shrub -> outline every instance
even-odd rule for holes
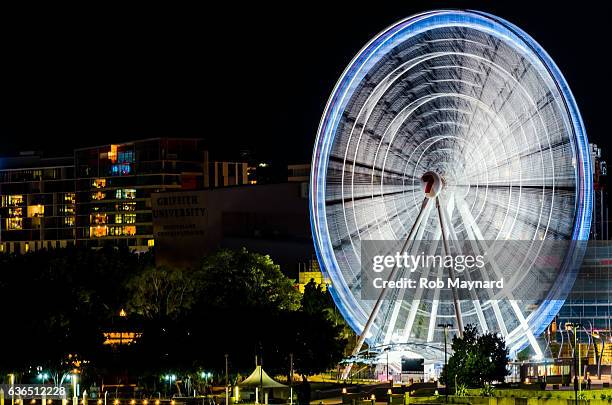
[[[458,384],[455,390],[455,395],[459,397],[464,397],[468,395],[468,393],[466,385],[462,384]]]
[[[486,384],[481,388],[480,392],[480,396],[486,397],[490,397],[494,396],[494,390],[493,386],[489,384]]]

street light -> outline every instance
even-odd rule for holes
[[[172,381],[173,383],[176,379],[176,375],[172,374],[166,374],[164,378],[168,383],[169,392],[168,394],[169,396],[171,395],[171,391]]]
[[[582,392],[581,391],[581,387],[580,374],[581,374],[580,367],[580,347],[577,342],[577,334],[576,332],[578,328],[582,327],[582,325],[578,323],[570,323],[566,322],[565,325],[566,331],[572,331],[574,336],[574,348],[573,352],[574,374],[574,382],[575,400],[575,404],[578,405],[578,391]],[[578,353],[576,352],[576,348],[578,349]]]
[[[453,326],[454,325],[448,323],[446,324],[438,324],[438,328],[439,327],[443,328],[444,332],[444,346],[445,378],[445,402],[448,403],[448,394],[449,388],[448,379],[449,369],[448,371],[447,352],[447,340],[448,328]]]

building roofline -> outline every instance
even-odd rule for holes
[[[70,164],[72,165],[65,165],[45,166],[47,165],[29,167],[9,168],[0,168],[0,172],[13,171],[34,170],[47,169],[68,168],[75,168],[74,164]]]
[[[91,149],[99,148],[111,145],[120,145],[133,144],[141,142],[153,141],[158,140],[167,140],[190,141],[203,141],[205,138],[195,138],[179,137],[181,138],[173,137],[153,137],[151,138],[147,138],[135,140],[124,142],[116,142],[97,145],[87,147],[77,148],[74,149],[74,152],[86,150]]]

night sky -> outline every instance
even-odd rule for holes
[[[2,74],[0,85],[0,156],[23,150],[42,150],[49,154],[71,153],[72,148],[158,136],[206,138],[212,151],[227,157],[237,157],[239,149],[248,149],[259,158],[285,163],[309,161],[316,130],[326,101],[338,77],[354,55],[374,35],[399,19],[421,11],[438,8],[473,8],[494,13],[516,24],[527,32],[547,50],[563,72],[576,98],[585,122],[590,141],[612,149],[609,132],[612,65],[607,60],[611,48],[610,11],[597,3],[574,2],[572,8],[557,1],[545,4],[510,2],[503,4],[492,2],[406,1],[369,2],[367,7],[357,6],[355,2],[331,5],[332,1],[295,8],[259,4],[244,6],[237,2],[216,2],[220,9],[119,8],[115,9],[38,9],[4,14],[0,22]]]

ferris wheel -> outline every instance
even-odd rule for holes
[[[475,11],[443,10],[421,13],[396,23],[376,36],[355,56],[335,86],[322,117],[313,154],[310,193],[311,222],[317,255],[323,272],[331,281],[331,293],[343,316],[360,337],[355,354],[365,341],[371,346],[407,345],[440,344],[445,332],[439,325],[450,321],[456,334],[468,323],[483,331],[502,333],[512,353],[531,343],[537,356],[543,356],[536,340],[563,304],[563,293],[571,286],[581,254],[573,242],[588,239],[592,207],[592,176],[588,141],[576,103],[563,76],[546,52],[522,30],[498,17]],[[405,250],[421,248],[414,245],[428,240],[433,248],[449,250],[450,243],[469,240],[485,251],[488,245],[516,241],[534,241],[526,251],[515,251],[497,256],[497,268],[524,276],[520,285],[528,288],[531,283],[528,258],[541,253],[541,241],[556,240],[569,242],[563,260],[554,267],[553,289],[541,291],[536,304],[515,297],[475,296],[444,301],[433,292],[382,291],[379,299],[362,299],[361,250],[363,240],[402,241]],[[392,277],[402,277],[399,270]]]

